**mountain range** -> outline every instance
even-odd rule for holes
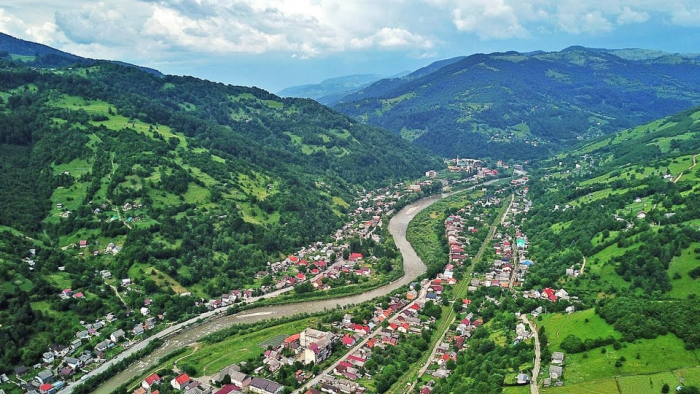
[[[442,156],[458,156],[533,159],[575,143],[675,113],[700,103],[700,64],[696,55],[681,55],[642,50],[612,50],[571,47],[559,52],[505,53],[477,54],[436,64],[427,71],[419,70],[403,78],[382,80],[343,98],[333,108],[362,122],[384,127]]]

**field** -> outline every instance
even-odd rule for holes
[[[660,393],[663,385],[668,383],[672,393],[676,386],[681,385],[681,378],[684,385],[696,385],[700,384],[700,368],[694,367],[643,375],[623,376],[600,379],[571,385],[566,385],[560,388],[552,388],[544,389],[542,393],[603,394],[617,393],[622,394],[655,394]]]
[[[266,349],[265,344],[272,339],[282,335],[289,336],[316,325],[318,318],[307,318],[259,330],[251,327],[246,334],[232,336],[220,342],[212,344],[199,343],[192,347],[183,355],[178,356],[177,365],[188,365],[195,368],[198,376],[209,376],[213,375],[226,366],[260,356]],[[172,366],[172,360],[164,360],[164,363],[152,369],[146,376],[155,371]]]
[[[529,385],[516,386],[512,386],[504,387],[502,393],[505,394],[529,394],[530,392],[530,385],[528,384]]]
[[[700,265],[700,260],[697,259],[698,255],[693,250],[700,247],[700,243],[692,243],[688,249],[684,250],[681,256],[675,256],[672,260],[668,270],[668,274],[671,279],[672,289],[667,295],[674,298],[685,298],[691,294],[700,295],[700,283],[695,279],[691,278],[687,273]],[[676,273],[680,274],[681,279],[673,279]]]
[[[651,374],[691,366],[699,364],[695,353],[685,350],[683,341],[671,334],[651,340],[638,340],[633,343],[623,342],[623,347],[617,351],[611,346],[604,346],[605,353],[599,348],[583,353],[567,355],[566,364],[564,371],[564,379],[567,385],[588,382],[594,379],[619,376],[629,376]],[[620,368],[615,367],[616,361],[623,356],[626,360]]]
[[[604,338],[611,336],[618,339],[621,336],[619,332],[615,331],[613,327],[607,323],[600,317],[596,315],[594,309],[589,309],[569,314],[547,314],[542,316],[542,321],[537,322],[538,326],[545,326],[549,344],[550,351],[563,351],[559,346],[564,338],[570,335],[574,335],[578,337],[583,341],[587,339]]]

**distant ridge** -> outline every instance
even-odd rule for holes
[[[103,61],[136,68],[151,74],[159,76],[164,76],[160,71],[150,68],[119,61],[90,59],[64,52],[46,45],[20,39],[0,32],[0,58],[12,57],[11,55],[26,57],[33,57],[33,59],[20,59],[20,61],[26,65],[36,67],[59,67],[69,65],[72,63],[78,63],[83,65]]]
[[[326,105],[333,105],[341,98],[367,86],[372,83],[382,78],[382,76],[375,74],[355,74],[352,75],[330,78],[316,84],[307,84],[289,87],[281,90],[277,94],[282,97],[310,98]]]
[[[471,55],[434,63],[403,78],[384,79],[341,99],[334,109],[363,122],[386,128],[444,157],[464,156],[535,159],[578,142],[634,126],[678,112],[700,104],[700,58],[694,54],[676,54],[644,49],[607,49],[572,46],[561,51],[520,53],[513,51]]]

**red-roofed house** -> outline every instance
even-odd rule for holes
[[[305,274],[300,272],[296,275],[296,279],[301,281],[306,280],[306,278]]]
[[[289,256],[288,258],[291,262],[296,263],[300,260],[299,259],[297,256]]]
[[[84,248],[87,247],[87,240],[80,240],[79,242],[79,246],[80,248]]]
[[[238,393],[242,391],[239,387],[232,384],[227,384],[217,391],[216,390],[215,394],[223,394]]]
[[[160,384],[160,377],[156,374],[154,373],[146,378],[146,379],[142,381],[142,387],[145,389],[150,389],[152,385],[156,384]]]
[[[174,389],[179,390],[183,390],[191,380],[189,376],[185,373],[186,374],[182,374],[171,380],[171,385]]]
[[[44,384],[39,387],[40,392],[45,394],[52,390],[55,392],[55,390],[52,385],[47,383],[48,384]]]
[[[294,342],[298,342],[300,339],[300,333],[296,333],[298,334],[294,334],[286,338],[284,341],[285,344],[290,344]]]
[[[335,373],[339,373],[337,374],[343,373],[348,369],[346,368],[351,368],[352,366],[353,365],[346,361],[342,361],[336,366],[335,371]]]
[[[349,261],[354,262],[363,258],[363,255],[360,253],[351,253],[349,257]]]
[[[72,298],[83,298],[84,296],[85,295],[81,292],[79,292],[74,294],[73,293]]]
[[[547,295],[547,296],[550,301],[556,301],[556,298],[555,293],[551,288],[547,288],[542,291]]]
[[[366,359],[353,355],[349,355],[347,358],[348,361],[354,365],[359,367],[363,367],[366,361]]]
[[[344,346],[350,347],[354,345],[355,344],[355,340],[352,336],[348,335],[345,335],[341,340]]]

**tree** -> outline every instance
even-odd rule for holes
[[[670,388],[668,384],[669,383],[664,383],[664,384],[661,389],[661,393],[664,394],[668,394],[670,392]]]

